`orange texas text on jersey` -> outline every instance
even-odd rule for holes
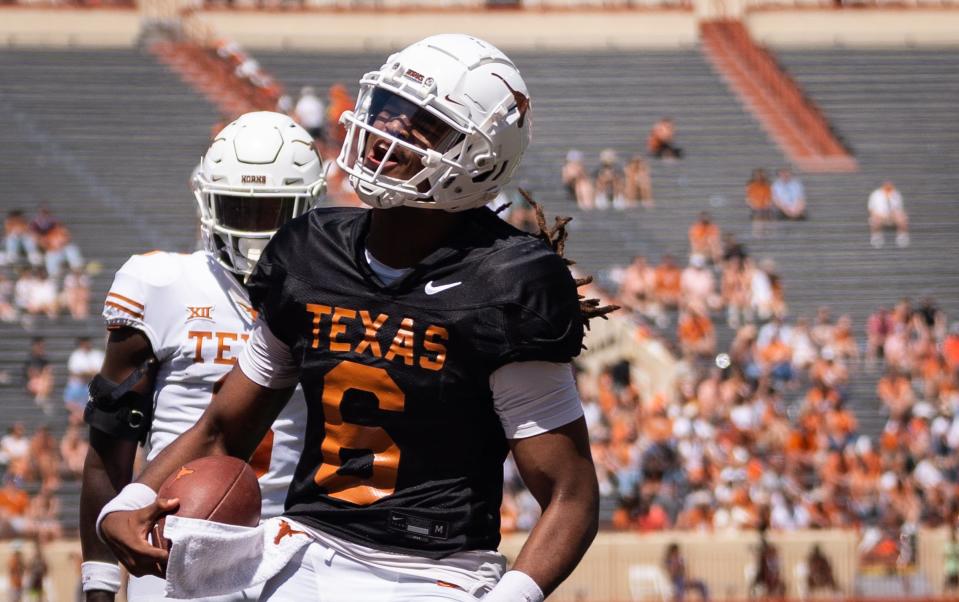
[[[377,337],[378,332],[390,318],[387,314],[379,313],[375,317],[368,311],[317,304],[306,304],[305,309],[312,317],[312,348],[318,349],[322,342],[332,352],[368,354],[378,358],[382,357],[388,361],[401,361],[409,367],[417,363],[422,368],[435,371],[441,370],[445,362],[447,351],[444,341],[448,341],[449,335],[447,329],[440,326],[415,324],[413,318],[403,317],[396,335],[384,353],[384,345]],[[361,320],[364,331],[363,337],[351,341],[345,321]],[[414,329],[423,331],[414,337]],[[415,344],[421,341],[421,347]]]
[[[249,339],[249,333],[189,330],[186,335],[192,342],[195,352],[193,358],[194,363],[212,362],[216,364],[227,365],[235,365],[237,361],[236,354],[232,348],[233,344],[239,340],[245,342]],[[215,347],[216,351],[214,356],[211,350]],[[203,354],[206,348],[208,353]]]

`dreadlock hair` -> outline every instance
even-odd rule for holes
[[[533,209],[535,214],[538,232],[532,235],[542,240],[558,255],[562,258],[569,267],[576,263],[565,256],[565,246],[568,236],[566,225],[574,218],[566,216],[555,216],[553,227],[548,227],[543,209],[532,197],[528,191],[521,188],[517,190],[523,198]],[[607,315],[619,309],[618,305],[610,305],[600,306],[600,300],[595,298],[587,298],[583,295],[578,295],[581,318],[584,326],[588,331],[591,318],[598,318],[607,319]],[[594,279],[588,275],[581,278],[575,278],[576,288],[590,284]],[[497,208],[497,214],[507,206]]]

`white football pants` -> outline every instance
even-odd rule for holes
[[[154,576],[134,577],[130,576],[127,586],[128,590],[127,598],[129,602],[153,602],[174,600],[165,596],[166,581]],[[193,599],[195,602],[230,602],[255,601],[259,599],[262,584],[246,590],[227,595]]]
[[[454,586],[442,585],[436,579],[399,573],[392,570],[355,561],[318,542],[314,542],[307,545],[295,555],[282,571],[266,582],[260,599],[264,601],[283,602],[445,602],[477,602],[489,589],[485,583],[477,579],[473,594]]]

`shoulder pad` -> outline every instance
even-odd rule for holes
[[[544,247],[542,252],[534,247],[525,250],[519,249],[518,258],[509,269],[515,276],[516,286],[504,307],[504,325],[507,342],[507,351],[502,363],[514,361],[540,361],[567,362],[577,355],[581,349],[584,327],[575,282],[563,259]]]
[[[131,256],[120,269],[117,273],[138,279],[150,287],[161,287],[166,286],[176,281],[181,277],[184,267],[184,262],[190,255],[157,251],[153,251],[146,254]]]

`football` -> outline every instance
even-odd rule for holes
[[[259,523],[261,507],[261,493],[255,473],[245,461],[229,456],[210,456],[187,463],[169,476],[159,489],[158,498],[178,498],[180,506],[175,516],[200,519],[234,525],[253,527]],[[162,549],[168,549],[171,542],[163,537],[164,518],[154,526],[152,533],[152,544]]]

